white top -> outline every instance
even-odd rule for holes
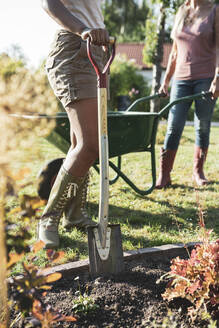
[[[104,22],[104,20],[101,9],[101,4],[102,0],[60,0],[63,4],[69,11],[89,28],[103,28],[105,27]]]

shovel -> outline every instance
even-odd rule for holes
[[[123,255],[121,238],[120,225],[108,225],[109,192],[109,159],[108,142],[107,119],[107,77],[110,66],[115,56],[115,38],[110,38],[111,55],[102,72],[101,70],[100,70],[92,54],[91,47],[91,42],[89,38],[87,41],[87,51],[89,59],[95,70],[97,77],[97,88],[98,110],[98,127],[99,149],[100,181],[99,205],[98,224],[97,228],[93,227],[88,227],[88,240],[90,264],[90,271],[93,276],[100,275],[105,275],[118,273],[123,270]]]

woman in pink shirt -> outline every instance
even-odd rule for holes
[[[195,106],[194,123],[196,136],[194,156],[193,177],[197,185],[201,186],[207,184],[207,180],[204,175],[203,168],[206,158],[209,145],[210,127],[212,115],[216,100],[219,95],[219,6],[213,5],[209,0],[188,0],[179,9],[176,15],[175,22],[172,32],[173,44],[166,71],[163,82],[159,91],[168,94],[168,86],[173,75],[173,79],[171,88],[170,101],[173,101],[180,97],[189,96],[204,91],[212,91],[212,98],[207,99],[195,100]],[[161,149],[160,172],[156,185],[156,189],[161,189],[171,185],[171,180],[170,173],[173,167],[174,161],[186,120],[188,111],[192,105],[192,101],[177,104],[172,107],[169,114],[167,130],[163,148]]]

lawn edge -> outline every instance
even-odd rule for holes
[[[165,262],[169,262],[173,258],[179,256],[186,256],[196,245],[201,243],[195,242],[191,242],[186,244],[169,244],[158,246],[127,251],[123,252],[124,261],[132,261],[141,258],[141,257],[147,260],[155,262],[159,262],[160,261]],[[48,275],[54,273],[61,273],[63,278],[70,275],[81,274],[79,273],[89,272],[89,259],[84,259],[86,260],[75,261],[40,270],[39,274]]]

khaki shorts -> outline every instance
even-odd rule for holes
[[[51,46],[51,50],[46,61],[45,66],[50,84],[55,94],[65,107],[70,103],[81,99],[96,98],[97,96],[97,77],[94,69],[88,58],[87,54],[86,41],[84,41],[78,36],[65,30],[59,30],[56,34],[53,42]],[[107,54],[103,51],[102,47],[95,46],[91,46],[92,54],[100,69],[102,71],[107,60]]]

